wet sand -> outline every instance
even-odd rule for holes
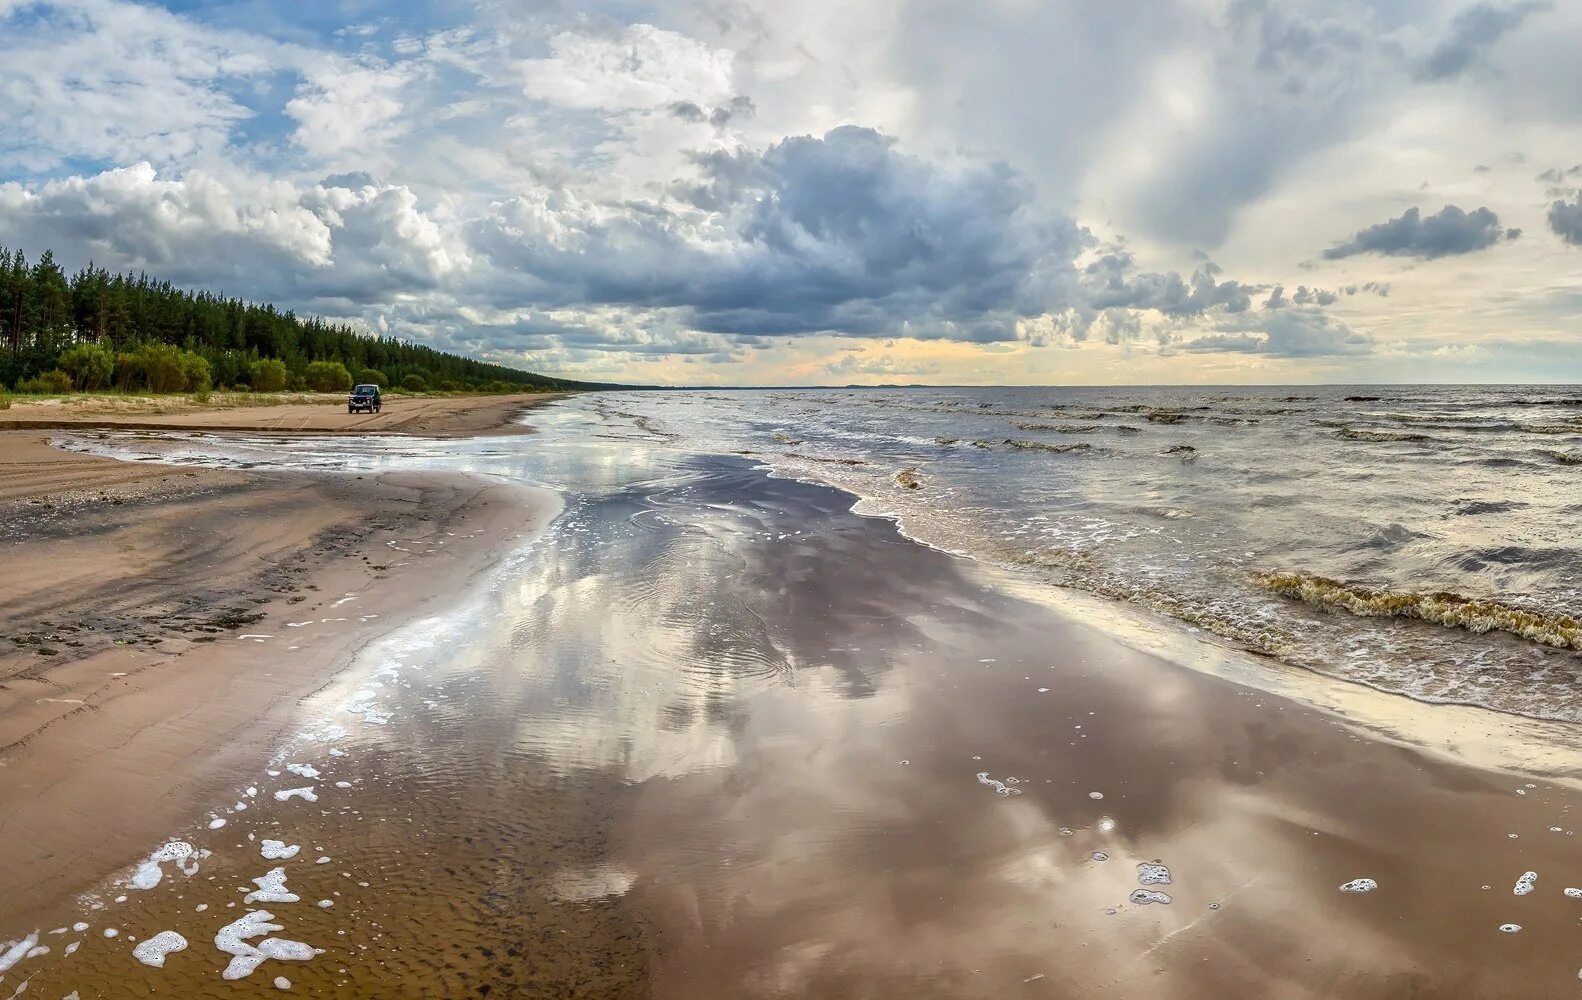
[[[82,397],[40,402],[18,402],[0,413],[0,431],[99,428],[329,434],[408,434],[432,437],[458,437],[526,433],[530,428],[514,419],[525,411],[565,398],[564,392],[509,395],[419,397],[387,395],[380,413],[347,414],[344,395],[294,395],[289,402],[251,406],[247,396],[216,395],[210,404],[197,404],[184,397]]]
[[[207,806],[214,789],[266,756],[296,715],[298,701],[331,680],[359,649],[481,573],[553,517],[557,501],[548,493],[463,477],[402,473],[350,477],[179,470],[60,452],[32,433],[0,432],[0,538],[5,546],[5,572],[0,574],[0,899],[7,926],[28,923],[132,862]]]
[[[568,458],[566,510],[535,543],[363,650],[344,674],[296,708],[296,734],[273,760],[220,760],[198,770],[225,777],[203,793],[228,824],[208,831],[202,812],[145,839],[144,851],[177,834],[214,855],[142,892],[103,886],[82,906],[63,898],[36,911],[52,953],[21,962],[0,989],[30,975],[31,996],[262,996],[280,974],[299,992],[342,996],[669,997],[1562,997],[1576,993],[1582,901],[1561,891],[1582,881],[1575,831],[1575,751],[1546,778],[1463,763],[1253,687],[1182,668],[1024,596],[1020,584],[902,538],[889,522],[852,515],[849,495],[767,476],[744,460],[645,456],[627,447]],[[325,950],[307,962],[269,961],[247,980],[224,982],[214,934],[249,908],[243,892],[278,864],[301,901],[268,904],[285,937]],[[193,943],[158,970],[132,961],[132,942],[172,928]],[[1417,705],[1405,714],[1441,728],[1468,723],[1465,712]],[[264,837],[301,847],[291,860],[261,858]],[[1169,884],[1140,880],[1144,863],[1169,868]],[[1340,893],[1342,882],[1374,878],[1374,892]],[[1512,891],[1525,871],[1539,873],[1530,895]],[[311,784],[318,801],[272,794]],[[88,930],[47,935],[81,918]]]

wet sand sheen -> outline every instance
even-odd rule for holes
[[[851,515],[848,495],[767,477],[744,461],[668,458],[656,472],[627,452],[628,473],[573,498],[547,534],[458,610],[390,636],[305,710],[348,727],[345,739],[305,741],[263,774],[254,806],[191,842],[214,853],[190,879],[170,871],[159,887],[90,914],[82,951],[19,964],[35,995],[208,997],[264,992],[282,974],[300,991],[350,996],[1263,997],[1572,996],[1580,902],[1561,892],[1582,877],[1571,825],[1574,787],[1462,766],[1373,739],[1303,706],[1168,664],[1012,595],[992,574],[901,538],[890,523]],[[242,984],[222,982],[213,933],[243,913],[243,890],[278,864],[301,902],[269,905],[286,936],[326,950],[311,962],[269,962]],[[193,942],[158,971],[133,962],[131,942],[171,928]],[[1169,903],[1131,903],[1144,862],[1170,868]],[[257,845],[265,836],[302,846],[295,859],[264,860]],[[314,783],[319,801],[274,801],[272,791]],[[1358,876],[1378,880],[1375,892],[1343,895],[1336,887]],[[1511,886],[1526,870],[1540,873],[1535,892],[1518,898]],[[315,782],[281,769],[291,762],[322,772]]]

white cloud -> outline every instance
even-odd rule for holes
[[[526,95],[569,108],[611,110],[655,109],[682,100],[710,106],[727,103],[732,96],[732,52],[708,47],[694,38],[647,24],[632,24],[616,35],[596,35],[565,31],[552,37],[548,57],[525,60],[520,67]]]
[[[411,78],[409,71],[379,67],[337,65],[338,60],[325,67],[309,70],[295,97],[286,103],[284,112],[298,123],[291,139],[311,155],[328,159],[354,159],[386,145],[409,127],[401,118],[404,108],[400,94]]]

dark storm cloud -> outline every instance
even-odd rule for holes
[[[540,202],[507,201],[473,228],[473,244],[537,296],[565,304],[684,309],[689,326],[707,332],[760,335],[829,331],[861,336],[908,336],[986,341],[1014,338],[1016,318],[1070,305],[1075,291],[1074,258],[1091,243],[1091,236],[1069,218],[1040,211],[1028,182],[1003,165],[964,161],[936,162],[900,152],[892,140],[871,129],[847,126],[824,135],[787,138],[762,151],[701,156],[702,177],[679,192],[681,205],[624,206],[618,213],[587,205],[549,213]],[[523,288],[503,286],[503,294],[519,295]]]
[[[1430,51],[1417,70],[1417,79],[1425,81],[1439,81],[1458,77],[1480,63],[1492,47],[1504,36],[1518,27],[1532,14],[1552,9],[1553,4],[1545,0],[1520,0],[1504,5],[1481,1],[1463,9],[1455,16],[1445,37]]]
[[[1550,205],[1547,215],[1548,226],[1566,243],[1575,246],[1582,246],[1582,194],[1569,200],[1556,200]]]
[[[1325,259],[1340,259],[1366,253],[1432,259],[1482,250],[1504,239],[1514,239],[1520,235],[1520,230],[1502,230],[1497,215],[1485,206],[1468,212],[1449,204],[1433,215],[1423,218],[1418,208],[1410,208],[1400,216],[1359,231],[1352,239],[1323,251]]]

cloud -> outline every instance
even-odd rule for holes
[[[1189,352],[1222,352],[1259,354],[1284,358],[1330,357],[1367,354],[1373,350],[1374,342],[1370,335],[1353,330],[1349,325],[1313,307],[1293,307],[1259,315],[1225,327],[1220,332],[1205,334],[1175,346]]]
[[[610,204],[554,189],[497,203],[474,227],[474,240],[499,270],[516,275],[516,289],[562,301],[686,310],[692,327],[707,332],[755,335],[831,332],[872,337],[904,336],[988,341],[1014,339],[1016,318],[1067,304],[1075,293],[1073,261],[1091,237],[1068,217],[1040,210],[1025,180],[1004,166],[960,158],[927,159],[901,151],[893,140],[871,129],[845,126],[819,136],[790,137],[759,151],[745,150],[700,158],[697,182],[682,189],[686,201]]]
[[[1463,9],[1455,16],[1445,37],[1425,56],[1416,73],[1417,80],[1440,81],[1459,77],[1483,61],[1492,47],[1504,36],[1517,28],[1532,14],[1552,9],[1553,4],[1545,0],[1519,0],[1507,5],[1479,1]]]
[[[689,36],[645,24],[631,24],[613,36],[563,32],[550,39],[550,54],[522,62],[520,69],[524,92],[530,97],[568,108],[613,110],[650,109],[685,102],[697,105],[725,105],[733,95],[733,59],[731,51],[712,48]]]
[[[1566,243],[1575,246],[1582,246],[1582,195],[1568,200],[1556,200],[1548,207],[1547,220],[1551,229]]]
[[[863,375],[889,376],[900,375],[912,376],[938,373],[939,364],[914,359],[898,358],[890,354],[865,357],[849,352],[837,361],[823,365],[824,372],[839,378]]]
[[[332,65],[309,71],[293,99],[286,103],[284,112],[298,123],[291,136],[291,140],[310,154],[330,158],[350,153],[365,154],[373,147],[384,145],[406,129],[400,92],[410,79],[408,73],[383,67],[348,67]]]
[[[1497,215],[1485,206],[1468,213],[1455,205],[1448,205],[1424,219],[1417,207],[1410,208],[1400,216],[1361,230],[1350,240],[1327,249],[1322,253],[1325,259],[1336,260],[1367,253],[1428,259],[1469,253],[1484,249],[1504,239],[1518,239],[1520,230],[1502,230]]]
[[[707,123],[720,127],[728,125],[734,121],[753,116],[756,107],[751,99],[743,95],[737,95],[725,106],[717,107],[711,112],[706,112],[695,103],[688,101],[677,101],[669,104],[667,110],[675,117],[687,122],[696,124]]]
[[[1135,271],[1133,258],[1128,252],[1117,250],[1106,254],[1086,267],[1083,276],[1089,296],[1088,304],[1097,309],[1152,309],[1169,316],[1197,315],[1217,307],[1231,313],[1243,312],[1251,306],[1251,295],[1255,288],[1236,281],[1219,281],[1220,268],[1208,260],[1200,264],[1188,280],[1177,273],[1139,273]]]
[[[64,248],[63,259],[81,264],[89,257],[116,268],[145,269],[164,278],[263,299],[362,309],[389,296],[432,288],[471,265],[467,249],[417,207],[415,195],[405,186],[370,183],[354,187],[326,183],[305,188],[251,176],[227,176],[196,170],[167,178],[145,162],[84,177],[70,177],[30,187],[15,183],[0,184],[0,230],[25,248]]]
[[[89,158],[127,164],[145,159],[163,163],[222,150],[233,128],[253,115],[246,92],[272,72],[302,63],[303,51],[255,36],[203,28],[154,5],[117,3],[106,0],[69,0],[51,4],[0,4],[0,94],[4,94],[4,127],[0,129],[0,166],[42,172],[68,161]]]

